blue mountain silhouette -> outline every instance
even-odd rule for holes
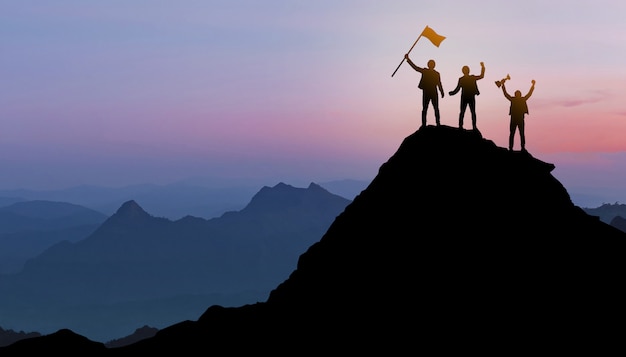
[[[242,211],[232,211],[211,219],[187,216],[175,221],[150,215],[134,199],[125,202],[89,236],[77,242],[62,242],[51,247],[38,256],[28,261],[21,272],[0,279],[0,312],[7,327],[42,332],[57,328],[67,327],[102,342],[127,335],[140,325],[161,327],[179,320],[199,315],[209,302],[232,306],[264,300],[274,286],[283,281],[296,266],[298,256],[319,239],[334,219],[350,201],[333,194],[313,183],[306,188],[298,188],[282,183],[272,187],[263,187]],[[106,322],[94,325],[92,320],[103,314],[107,315]]]
[[[47,248],[61,241],[66,240],[72,242],[84,239],[109,217],[104,214],[79,205],[62,202],[39,200],[23,201],[0,208],[0,274],[9,274],[19,272],[27,260],[40,254]]]
[[[412,353],[457,355],[470,353],[511,354],[561,353],[598,354],[620,353],[625,349],[619,324],[626,316],[623,306],[626,295],[621,285],[626,269],[626,234],[573,204],[566,189],[551,173],[555,166],[523,152],[514,152],[499,147],[476,132],[447,127],[424,126],[404,140],[395,154],[382,164],[376,177],[333,221],[321,238],[302,253],[289,277],[275,287],[265,301],[237,306],[210,305],[198,319],[189,319],[161,329],[154,336],[113,350],[97,344],[81,345],[77,335],[44,336],[18,342],[0,350],[3,357],[55,351],[77,356],[88,351],[91,356],[254,354],[287,355],[360,354],[402,355]]]

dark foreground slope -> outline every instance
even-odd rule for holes
[[[369,186],[337,217],[324,236],[299,257],[297,269],[261,303],[229,308],[211,306],[197,321],[185,321],[159,331],[154,337],[120,348],[108,349],[96,344],[81,344],[80,336],[59,333],[57,339],[38,338],[20,341],[0,352],[4,356],[17,356],[27,352],[59,350],[71,354],[74,349],[89,347],[91,355],[141,355],[166,352],[180,356],[266,353],[275,355],[358,354],[383,352],[387,355],[416,354],[421,351],[498,353],[578,350],[621,344],[621,332],[610,323],[624,321],[624,295],[621,288],[625,270],[626,234],[573,206],[566,189],[550,174],[554,165],[540,161],[528,153],[510,152],[481,137],[479,133],[429,125],[409,136],[381,169]]]

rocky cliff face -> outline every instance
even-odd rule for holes
[[[169,351],[173,353],[263,353],[304,355],[327,352],[356,354],[381,352],[389,355],[434,351],[441,352],[537,351],[596,348],[601,337],[603,347],[620,341],[610,339],[619,334],[606,323],[622,320],[625,314],[622,307],[625,295],[621,290],[625,269],[626,234],[588,214],[572,203],[566,190],[551,174],[554,165],[543,162],[528,153],[511,152],[482,137],[480,133],[443,126],[427,126],[408,136],[370,184],[335,220],[321,239],[300,256],[297,267],[285,281],[274,289],[266,302],[232,308],[212,306],[196,321],[186,321],[161,330],[153,337],[106,353],[125,355]]]

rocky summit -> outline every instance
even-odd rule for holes
[[[621,331],[613,326],[623,321],[625,292],[621,288],[626,266],[626,234],[588,214],[572,203],[566,189],[551,173],[555,166],[524,152],[509,151],[494,144],[477,132],[442,126],[425,126],[405,138],[395,153],[381,166],[376,177],[336,218],[322,238],[299,257],[297,269],[272,291],[267,301],[238,307],[211,306],[195,321],[184,321],[161,330],[153,337],[119,348],[106,348],[97,344],[86,344],[70,333],[26,339],[0,350],[1,356],[20,356],[39,351],[64,354],[128,356],[170,352],[179,356],[266,353],[275,355],[352,354],[374,353],[387,356],[426,353],[562,353],[568,351],[599,351],[610,346],[623,351]]]

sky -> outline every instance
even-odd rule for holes
[[[391,76],[413,44],[411,59],[421,67],[434,58],[446,95],[440,102],[442,125],[458,126],[460,96],[447,95],[455,86],[465,64],[472,74],[480,74],[480,62],[485,62],[485,77],[478,82],[477,123],[483,137],[502,147],[508,147],[508,102],[494,82],[510,75],[507,90],[527,92],[533,79],[537,81],[526,119],[526,148],[536,158],[556,165],[553,175],[563,184],[576,204],[592,208],[606,202],[626,202],[626,65],[626,1],[484,1],[252,0],[54,0],[0,0],[0,189],[61,189],[83,184],[115,187],[143,183],[168,184],[187,180],[233,182],[252,180],[273,185],[280,182],[296,185],[343,179],[371,180],[405,138],[419,128],[421,107],[420,75],[405,63]],[[415,42],[426,25],[447,38],[437,47],[423,37]],[[428,110],[428,124],[435,124],[432,109]],[[471,123],[468,110],[464,122]]]

